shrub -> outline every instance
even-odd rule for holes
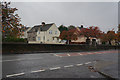
[[[27,40],[22,38],[16,38],[12,37],[8,37],[4,39],[1,41],[6,42],[27,42]]]

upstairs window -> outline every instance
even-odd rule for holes
[[[57,34],[57,31],[55,31],[55,34]]]
[[[38,41],[40,41],[40,37],[38,37]]]
[[[49,30],[49,34],[52,34],[52,30]]]
[[[39,33],[40,35],[40,30]]]

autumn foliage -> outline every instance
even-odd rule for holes
[[[119,41],[120,39],[120,33],[114,33],[116,32],[112,30],[110,31],[106,32],[108,33],[103,33],[101,37],[101,42],[109,42],[110,45],[111,43],[111,41],[116,40],[114,41]]]
[[[97,27],[92,26],[88,28],[85,28],[81,29],[81,30],[80,34],[83,35],[88,38],[91,37],[99,38],[101,35],[102,31]]]
[[[118,32],[117,35],[117,39],[120,43],[120,32]]]
[[[60,39],[65,40],[77,40],[79,36],[83,35],[88,38],[91,37],[99,38],[101,36],[101,32],[98,27],[92,27],[94,26],[87,28],[83,28],[79,30],[77,28],[71,29],[67,31],[63,31],[60,35]]]
[[[60,35],[60,39],[65,40],[77,40],[79,35],[79,31],[75,28],[76,29],[71,29],[67,31],[63,31]]]
[[[15,8],[11,8],[10,6],[10,2],[2,2],[2,33],[3,37],[2,35],[3,38],[12,37],[16,38],[20,36],[21,35],[20,30],[21,32],[21,28],[23,25],[19,22],[21,21],[17,13],[16,15],[15,12],[19,9]]]

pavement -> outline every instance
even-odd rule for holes
[[[96,72],[94,72],[87,68],[90,66],[93,66],[95,69],[108,75],[114,78],[118,78],[118,50],[107,50],[105,51],[97,51],[85,52],[81,52],[57,53],[45,53],[41,54],[37,53],[29,54],[21,54],[3,55],[2,57],[2,61],[0,61],[2,64],[2,69],[3,75],[2,73],[3,78],[106,78],[100,74]]]

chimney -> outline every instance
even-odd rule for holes
[[[45,24],[45,22],[42,22],[42,26],[46,25]]]
[[[83,25],[81,25],[81,28],[83,28]]]

